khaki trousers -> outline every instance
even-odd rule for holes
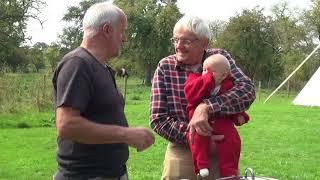
[[[161,180],[179,180],[183,179],[194,180],[213,180],[219,178],[219,173],[217,164],[217,160],[214,156],[211,161],[210,176],[206,178],[202,178],[196,175],[193,171],[193,164],[190,151],[187,145],[183,145],[171,143],[169,143],[166,151],[165,158],[163,164],[163,170]]]

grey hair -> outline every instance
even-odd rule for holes
[[[126,17],[125,13],[118,7],[114,5],[109,2],[101,2],[93,5],[87,10],[84,16],[82,24],[83,24],[83,29],[86,36],[91,36],[91,37],[97,34],[100,27],[102,25],[107,22],[108,22],[114,27],[118,25],[120,21],[119,21],[121,16]]]
[[[182,28],[186,29],[191,32],[192,32],[199,38],[206,38],[210,40],[211,36],[209,25],[202,19],[196,16],[194,16],[184,15],[175,25],[173,31],[174,32],[179,29]]]

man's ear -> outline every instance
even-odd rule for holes
[[[113,32],[113,28],[109,23],[105,23],[102,27],[103,34],[107,36],[111,36],[112,32]]]
[[[207,50],[209,46],[209,39],[206,38],[206,40],[205,38],[203,42],[205,43],[203,44],[204,50]]]

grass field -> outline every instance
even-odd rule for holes
[[[291,105],[292,97],[278,95],[265,104],[257,99],[251,107],[249,113],[251,117],[251,121],[246,125],[238,128],[242,139],[242,149],[240,165],[242,173],[245,167],[252,167],[258,176],[265,176],[274,177],[283,180],[315,180],[320,179],[320,140],[319,136],[320,132],[320,117],[319,108],[312,108],[295,106]],[[50,179],[56,168],[55,157],[56,144],[55,127],[46,127],[42,124],[53,117],[52,112],[39,112],[30,110],[26,111],[11,113],[0,113],[0,179],[16,180],[45,180]],[[162,168],[162,163],[167,142],[157,135],[155,144],[149,149],[143,152],[137,153],[134,149],[130,149],[130,157],[128,164],[130,180],[156,180],[160,179]],[[130,126],[142,126],[149,127],[149,88],[139,85],[136,80],[135,83],[129,85],[127,98],[126,113]],[[27,123],[27,128],[16,128],[19,123]],[[122,83],[120,80],[120,87]]]

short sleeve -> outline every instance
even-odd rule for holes
[[[63,106],[71,107],[80,110],[80,112],[84,112],[90,99],[92,90],[92,80],[91,82],[92,71],[90,71],[90,66],[85,60],[75,57],[71,57],[73,58],[67,60],[62,64],[60,66],[58,70],[55,74],[56,84],[56,108]]]

